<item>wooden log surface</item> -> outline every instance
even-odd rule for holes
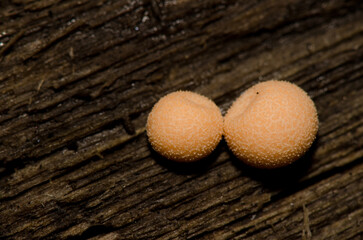
[[[239,1],[211,0],[64,0],[3,0],[0,4],[0,239],[363,239],[363,5],[362,1],[264,0]],[[175,164],[162,158],[149,147],[145,131],[147,114],[158,99],[168,93],[180,89],[195,91],[213,99],[224,113],[236,97],[253,84],[270,79],[282,79],[296,83],[309,93],[316,104],[320,122],[318,136],[312,147],[301,160],[286,168],[270,171],[257,170],[246,166],[234,158],[223,140],[209,158],[194,164]]]

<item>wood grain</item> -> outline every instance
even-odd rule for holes
[[[75,0],[59,1],[7,0],[0,3],[0,225],[0,239],[305,239],[362,239],[363,219],[363,5],[360,1],[307,1],[295,0],[231,1],[151,0],[140,1]],[[309,93],[318,109],[320,123],[317,140],[303,158],[287,168],[271,171],[258,170],[247,167],[234,158],[223,140],[211,156],[199,163],[183,165],[168,162],[152,150],[147,141],[145,126],[147,115],[155,102],[163,95],[179,89],[196,91],[213,99],[224,113],[236,97],[253,84],[269,79],[282,79],[296,83]]]

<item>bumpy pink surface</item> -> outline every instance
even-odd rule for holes
[[[306,92],[297,86],[289,82],[272,80],[271,81],[263,82],[256,85],[247,90],[236,100],[228,111],[224,119],[224,134],[228,145],[232,151],[236,156],[247,164],[260,168],[275,168],[285,166],[293,162],[302,156],[310,147],[315,138],[318,128],[318,120],[316,108],[313,102]]]
[[[219,109],[212,101],[205,97],[198,94],[186,91],[177,91],[169,94],[158,101],[153,108],[148,117],[147,124],[147,134],[152,147],[162,155],[169,159],[182,162],[186,162],[195,161],[207,156],[215,149],[221,139],[223,131],[223,118]]]

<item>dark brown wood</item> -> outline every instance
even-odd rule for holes
[[[139,0],[133,1],[91,0],[4,0],[0,4],[0,239],[7,239],[311,239],[363,239],[363,4],[359,1],[270,0],[266,1]],[[152,106],[161,96],[179,89],[191,90],[211,97],[224,112],[241,93],[251,85],[269,79],[283,79],[296,83],[308,92],[316,104],[320,121],[318,137],[309,151],[302,159],[287,168],[271,171],[256,170],[244,165],[234,158],[223,141],[211,156],[196,164],[175,164],[162,158],[149,147],[145,131],[146,118]]]

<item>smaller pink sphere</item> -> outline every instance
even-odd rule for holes
[[[207,156],[214,150],[222,138],[223,128],[223,118],[219,109],[213,101],[199,94],[187,91],[178,91],[169,94],[160,99],[153,108],[148,117],[146,129],[149,141],[153,149],[168,159],[180,162],[190,162],[198,160]]]

